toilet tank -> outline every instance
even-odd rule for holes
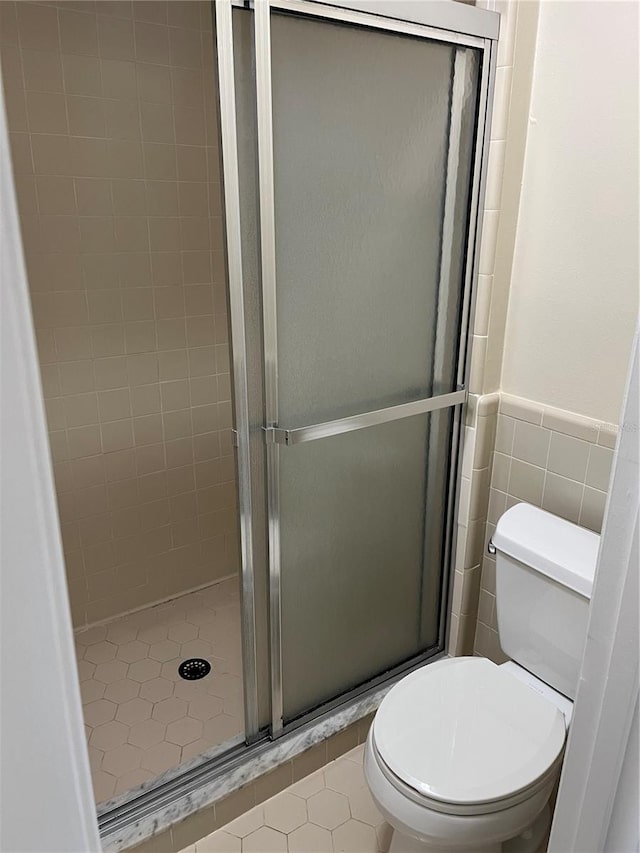
[[[562,694],[574,700],[586,636],[588,612],[600,538],[594,533],[526,503],[520,503],[507,510],[498,521],[492,540],[496,550],[496,598],[498,631],[502,650],[514,661]]]

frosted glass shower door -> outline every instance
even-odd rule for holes
[[[395,667],[441,647],[445,557],[451,517],[451,474],[460,408],[464,399],[461,337],[467,308],[465,281],[481,70],[481,52],[416,27],[403,30],[369,15],[342,15],[312,3],[256,3],[255,10],[267,453],[274,730]]]

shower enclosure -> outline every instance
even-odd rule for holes
[[[280,0],[132,3],[1,3],[0,48],[13,164],[48,424],[95,795],[104,834],[170,803],[258,747],[314,721],[445,650],[461,433],[465,403],[498,17],[464,4],[387,0]]]
[[[444,649],[459,437],[469,356],[468,340],[482,185],[482,164],[492,82],[493,20],[477,10],[384,2],[359,3],[352,11],[334,3],[276,0],[269,2],[216,4],[227,247],[231,306],[242,547],[246,732],[249,739],[266,727],[276,736]]]

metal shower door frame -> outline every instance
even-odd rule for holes
[[[283,732],[283,685],[281,631],[280,501],[278,469],[280,449],[292,444],[333,435],[424,412],[453,408],[454,415],[445,547],[445,564],[439,640],[443,648],[450,598],[450,576],[454,553],[453,521],[456,514],[460,469],[458,448],[467,396],[466,381],[469,371],[475,286],[477,273],[489,131],[499,17],[492,13],[459,4],[419,4],[388,0],[350,1],[351,8],[309,0],[257,0],[248,4],[239,0],[217,0],[216,7],[220,101],[234,378],[234,397],[238,469],[242,567],[244,692],[246,738],[256,737],[259,726],[257,668],[255,583],[251,523],[251,490],[245,320],[244,315],[233,53],[232,6],[253,8],[257,120],[260,260],[263,306],[265,425],[269,564],[268,568],[271,681],[271,732],[274,737]],[[274,190],[270,12],[274,10],[287,12],[473,48],[481,52],[482,61],[470,204],[456,391],[397,406],[291,430],[278,424],[278,384]],[[445,216],[455,194],[445,192]]]

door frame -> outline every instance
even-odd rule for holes
[[[0,850],[60,850],[82,853],[101,851],[86,742],[54,482],[35,339],[22,246],[0,72],[0,259],[1,305],[2,425],[0,432],[0,458],[2,465],[0,640],[3,684],[0,735],[0,783],[3,795]]]
[[[217,0],[216,5],[221,127],[230,300],[241,536],[243,607],[243,657],[245,677],[246,729],[248,738],[258,737],[258,721],[263,715],[258,705],[258,662],[255,583],[259,568],[253,562],[250,437],[246,392],[247,386],[246,329],[242,264],[233,44],[232,7],[253,9],[256,82],[260,255],[260,271],[262,276],[267,492],[268,558],[269,604],[271,708],[271,736],[277,736],[304,723],[394,675],[444,650],[451,596],[451,573],[455,558],[454,528],[461,471],[459,448],[465,414],[480,241],[499,22],[497,13],[453,3],[408,3],[401,0],[367,0],[363,2],[317,2],[313,0]],[[385,30],[478,49],[482,57],[471,194],[456,392],[426,408],[455,407],[452,442],[438,648],[409,661],[284,726],[283,721],[278,457],[279,445],[306,439],[302,433],[329,427],[323,424],[297,431],[278,429],[276,284],[274,214],[273,145],[270,60],[270,14],[273,9]]]

